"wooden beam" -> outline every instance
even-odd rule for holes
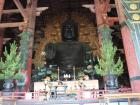
[[[100,1],[101,0],[94,0],[95,8],[96,16],[97,24],[98,28],[103,25],[108,24],[108,20],[106,19],[108,19],[107,12],[107,8],[108,4],[107,6],[108,1],[106,2],[105,0],[102,4]]]
[[[20,1],[18,0],[13,0],[19,10],[24,18],[25,21],[28,21],[28,16],[26,12],[28,11],[24,11],[24,9]]]
[[[6,14],[19,13],[20,12],[19,9],[12,9],[8,10],[3,10],[3,12],[1,13]],[[38,14],[39,14],[43,11],[49,8],[47,7],[38,7],[36,10],[36,16],[38,16]],[[24,9],[24,11],[27,11],[27,9]]]
[[[16,22],[12,23],[0,23],[0,28],[7,28],[16,27],[23,26],[27,23],[23,22]]]
[[[95,5],[93,4],[84,4],[81,6],[89,9],[93,12],[95,13]],[[116,8],[115,4],[107,4],[109,5],[107,11],[110,12],[111,8]]]
[[[104,99],[135,99],[133,98],[139,99],[140,95],[140,93],[134,93],[130,92],[132,93],[122,93],[108,94],[104,94],[103,98],[104,96]],[[129,104],[128,103],[128,105],[129,105]],[[131,105],[131,104],[130,103],[130,105]]]
[[[26,22],[15,22],[13,23],[0,23],[0,28],[5,28],[18,27],[26,25]],[[3,10],[4,15],[5,14],[14,13],[19,13],[20,12],[19,9],[13,9],[9,10]],[[39,7],[35,9],[36,11],[35,12],[36,14],[35,15],[41,14],[39,13],[49,8],[47,7]],[[28,9],[24,9],[24,11],[26,10]],[[30,26],[29,25],[29,27],[30,27]]]
[[[108,20],[112,21],[119,22],[119,18],[117,17],[108,17]]]
[[[119,51],[124,54],[125,53],[123,48],[121,49],[117,49],[117,51]]]
[[[7,44],[5,43],[13,38],[3,38],[3,44]]]
[[[0,58],[2,54],[3,43],[3,39],[4,35],[3,36],[4,30],[3,28],[0,28]],[[0,21],[1,23],[2,14],[5,1],[6,0],[0,0]]]
[[[3,5],[4,7],[5,0],[0,0],[0,22],[1,20],[3,9]]]
[[[114,25],[115,22],[119,22],[119,18],[117,17],[108,17],[108,21],[109,25],[110,26]]]
[[[4,34],[3,36],[4,30],[3,28],[0,28],[0,58],[2,54],[3,45],[4,39]]]

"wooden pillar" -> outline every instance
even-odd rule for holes
[[[4,29],[0,28],[0,58],[2,54],[3,41],[3,37]],[[0,23],[1,21],[3,8],[5,1],[6,0],[0,0]]]
[[[94,0],[95,7],[96,19],[98,31],[99,44],[100,48],[102,46],[102,42],[103,36],[101,32],[99,31],[103,28],[105,27],[103,26],[108,26],[109,28],[109,22],[108,24],[109,20],[108,22],[108,17],[107,13],[109,4],[109,0],[103,1],[98,0]],[[104,82],[104,84],[104,89],[106,86]],[[105,78],[102,79],[105,81]]]
[[[0,0],[0,20],[1,22],[2,13],[5,1],[6,0]]]
[[[137,60],[135,51],[133,42],[131,37],[131,33],[128,27],[126,25],[122,27],[121,30],[123,42],[125,53],[127,63],[129,75],[131,86],[133,92],[140,92],[140,70]],[[115,0],[116,7],[119,19],[119,23],[121,24],[125,22],[126,19],[125,16],[122,5],[121,6],[121,1],[119,0]]]
[[[29,52],[27,66],[27,76],[26,89],[25,87],[26,91],[29,89],[31,78],[32,63],[32,54],[33,50],[34,36],[35,27],[36,15],[37,1],[38,0],[31,0],[31,4],[28,6],[30,6],[29,9],[29,18],[28,22],[29,20],[28,29],[27,28],[28,32],[30,32],[31,33],[29,47]]]
[[[98,31],[101,27],[102,28],[106,25],[108,25],[108,18],[107,14],[109,2],[109,0],[103,1],[98,0],[94,0],[95,7],[96,19]],[[102,37],[101,33],[98,33],[99,37],[98,35],[99,39],[99,45],[101,46],[102,41]]]
[[[0,58],[2,54],[3,45],[3,41],[4,37],[3,39],[4,34],[3,36],[4,30],[5,29],[0,29]]]
[[[107,13],[109,6],[108,8],[109,4],[109,0],[103,1],[102,2],[99,0],[95,0],[94,3],[95,1],[94,5],[95,3],[95,11],[96,15],[97,27],[100,27],[106,24],[108,24],[107,18],[108,19]]]

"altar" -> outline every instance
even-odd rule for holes
[[[59,97],[58,96],[62,97],[62,95],[65,96],[73,95],[77,97],[75,98],[81,98],[81,97],[85,99],[87,98],[91,98],[93,95],[93,91],[97,89],[97,90],[99,89],[99,85],[98,80],[81,80],[77,81],[68,81],[52,82],[47,82],[49,83],[41,82],[35,82],[34,85],[34,89],[35,93],[37,91],[44,93],[48,92],[46,93],[48,94],[44,96],[44,95],[42,96],[43,98],[40,99],[42,99],[46,98],[46,97],[47,95],[47,100],[48,99],[50,99],[50,97]],[[53,96],[52,95],[53,92]]]
[[[99,85],[98,80],[86,80],[84,81],[62,81],[63,85],[67,86],[67,92],[76,91],[74,90],[79,90],[80,88],[79,83],[82,83],[84,87],[83,88],[84,90],[99,89]],[[47,89],[48,91],[49,89],[48,90],[49,86],[46,85],[46,87],[44,82],[34,82],[34,91],[43,91]],[[50,82],[52,88],[53,87],[58,86],[58,82]]]

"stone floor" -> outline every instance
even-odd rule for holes
[[[3,104],[0,104],[1,105],[128,105],[128,103],[126,99],[116,100],[118,99],[113,100],[110,102],[109,103],[109,104],[106,103],[105,100],[102,99],[98,100],[92,99],[94,100],[87,100],[89,99],[82,100],[78,100],[73,97],[58,97],[54,98],[50,98],[49,100],[25,100],[21,99],[8,101],[4,101]],[[131,104],[129,105],[140,105],[140,101],[139,101],[135,99],[133,100],[131,100]]]
[[[43,101],[29,100],[18,100],[16,103],[11,101],[9,103],[8,101],[3,103],[3,104],[0,105],[128,105],[128,102],[112,102],[108,104],[104,103],[99,103],[92,100],[93,101],[89,100],[91,101],[87,100],[80,100],[74,101],[60,100],[62,101],[58,100],[52,101],[54,100],[48,101]],[[140,102],[133,102],[129,105],[140,105]]]

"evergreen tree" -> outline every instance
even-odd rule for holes
[[[116,63],[115,61],[115,57],[114,59],[117,49],[114,45],[113,47],[113,44],[111,40],[104,39],[102,43],[101,52],[101,56],[100,60],[98,57],[98,64],[95,65],[95,67],[96,73],[102,76],[106,76],[110,74],[112,74],[118,76],[122,74],[123,72],[123,63],[120,58],[119,56],[119,58]]]
[[[15,42],[11,44],[10,45],[10,49],[9,53],[6,47],[4,53],[4,58],[1,58],[0,61],[0,79],[5,79],[3,80],[10,79],[20,79],[22,78],[21,69],[21,62],[20,53],[17,52],[17,46]]]

